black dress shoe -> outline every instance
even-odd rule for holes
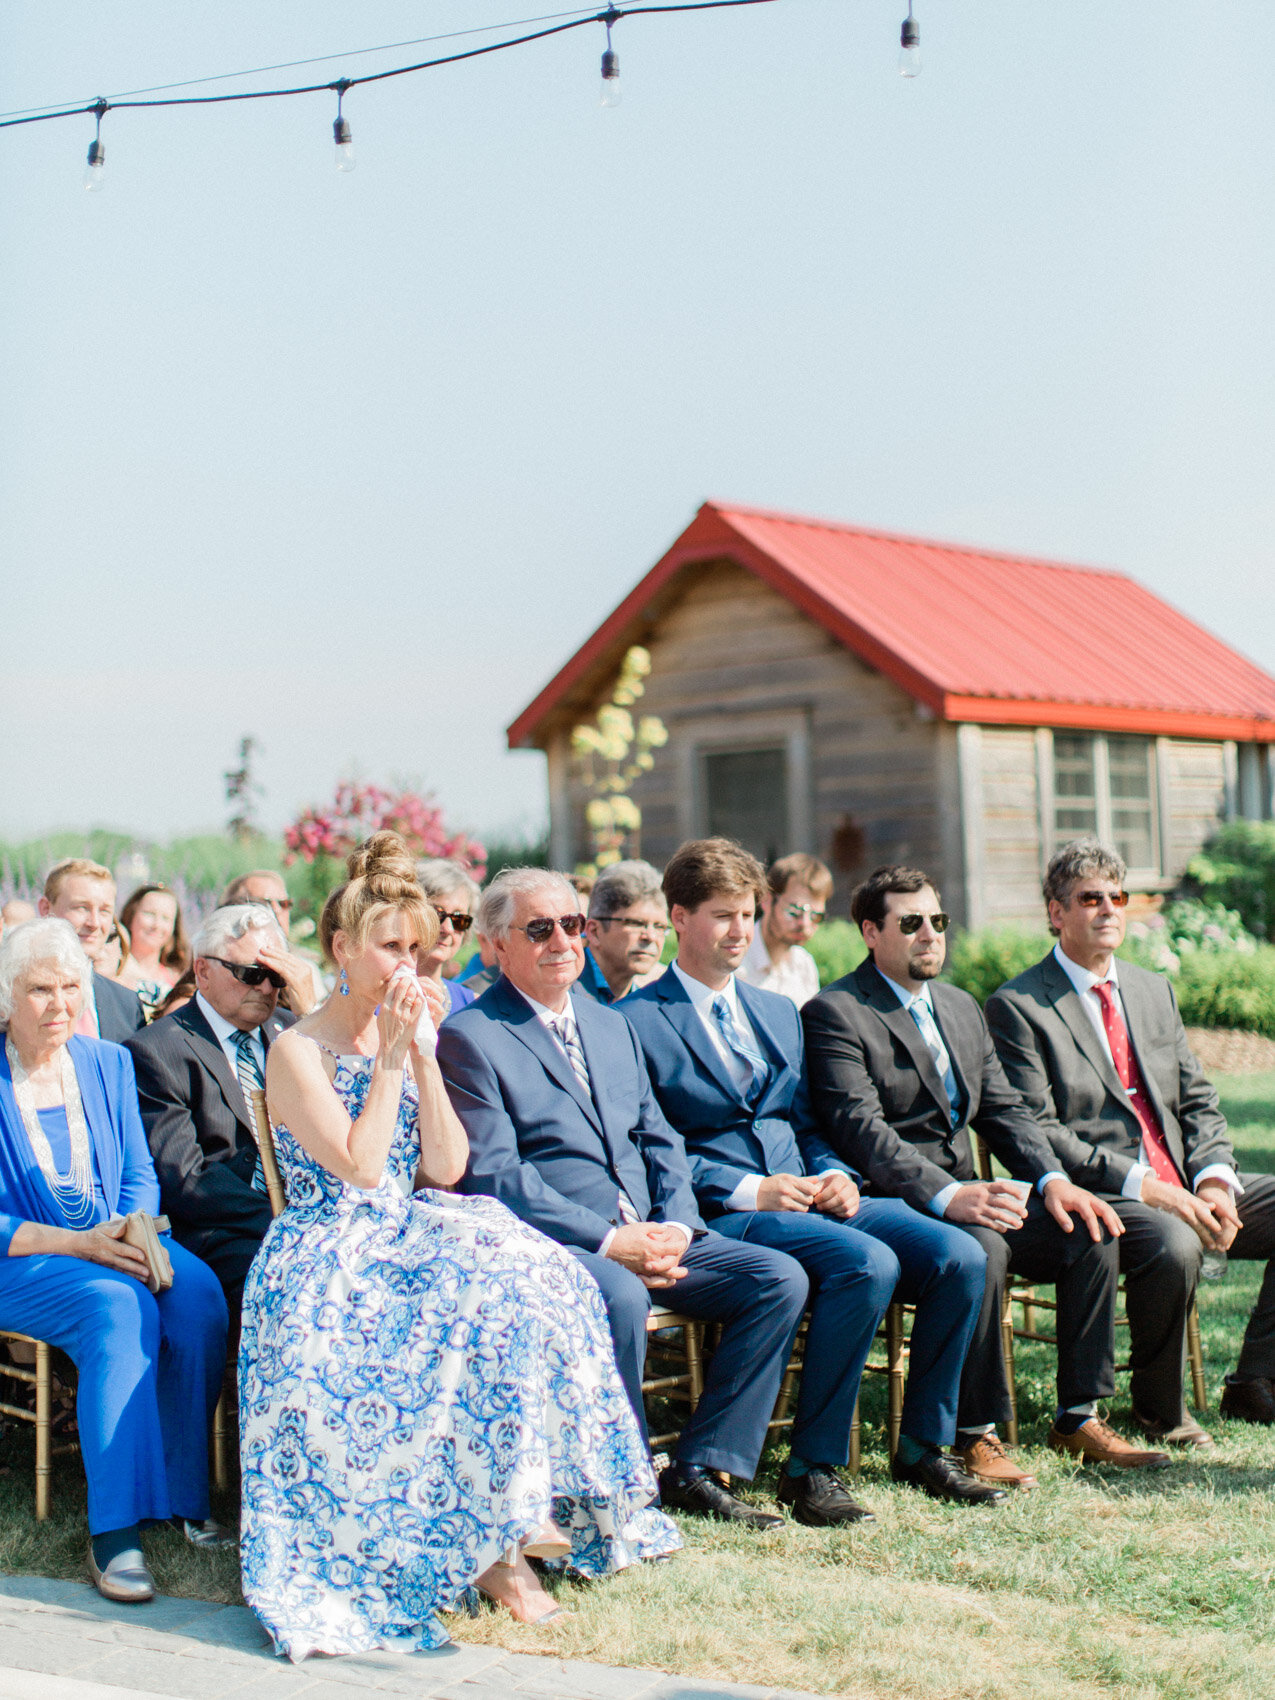
[[[877,1521],[873,1513],[853,1500],[842,1482],[831,1470],[812,1468],[803,1476],[793,1477],[785,1470],[781,1475],[776,1496],[779,1504],[790,1507],[795,1520],[805,1525],[819,1527],[849,1524],[872,1524]]]
[[[763,1529],[782,1527],[781,1517],[754,1509],[733,1496],[713,1477],[695,1467],[673,1466],[661,1473],[658,1479],[662,1504],[665,1508],[689,1512]]]
[[[1263,1377],[1242,1380],[1233,1375],[1227,1375],[1218,1410],[1221,1416],[1262,1425],[1275,1424],[1275,1383],[1271,1378]]]
[[[959,1461],[938,1450],[927,1451],[915,1464],[904,1465],[897,1455],[891,1465],[891,1475],[896,1482],[920,1488],[933,1498],[961,1504],[989,1504],[1003,1501],[1007,1496],[1003,1490],[986,1485],[966,1472]]]

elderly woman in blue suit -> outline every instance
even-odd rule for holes
[[[74,1034],[92,970],[73,930],[65,921],[51,918],[28,922],[4,933],[0,956],[0,1246],[0,1328],[25,1333],[63,1349],[78,1366],[77,1421],[88,1492],[90,1573],[105,1597],[131,1603],[151,1598],[155,1587],[140,1550],[139,1525],[175,1517],[194,1544],[217,1544],[225,1534],[209,1520],[207,1437],[224,1370],[228,1313],[217,1280],[199,1259],[166,1238],[174,1275],[171,1288],[152,1296],[145,1257],[123,1241],[124,1217],[133,1210],[157,1211],[160,1192],[140,1119],[131,1059],[122,1046]]]

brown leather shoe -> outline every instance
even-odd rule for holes
[[[1187,1414],[1177,1425],[1169,1426],[1160,1420],[1144,1417],[1135,1408],[1133,1415],[1134,1422],[1149,1438],[1162,1444],[1185,1448],[1195,1448],[1206,1449],[1214,1446],[1213,1437]]]
[[[1220,1416],[1268,1426],[1275,1423],[1275,1382],[1271,1378],[1263,1377],[1241,1380],[1233,1375],[1227,1375],[1219,1408]]]
[[[1037,1485],[1036,1478],[1019,1468],[1009,1457],[998,1435],[993,1431],[988,1431],[969,1448],[962,1450],[953,1449],[953,1455],[960,1459],[966,1472],[984,1482],[999,1488],[1027,1490]]]
[[[1169,1455],[1163,1452],[1139,1449],[1126,1442],[1100,1418],[1095,1415],[1087,1419],[1074,1433],[1062,1434],[1052,1427],[1047,1440],[1054,1450],[1080,1458],[1082,1462],[1105,1464],[1123,1468],[1166,1468],[1171,1462]]]

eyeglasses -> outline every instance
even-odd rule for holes
[[[547,941],[552,937],[555,927],[560,926],[565,935],[570,938],[578,937],[583,931],[585,924],[584,914],[577,913],[556,918],[548,917],[538,917],[527,923],[514,929],[523,931],[531,942],[539,944]]]
[[[260,964],[242,964],[215,957],[208,957],[203,960],[215,962],[226,968],[231,975],[242,984],[252,987],[258,987],[267,981],[277,990],[284,990],[288,984],[285,978],[277,972]]]
[[[899,929],[905,935],[917,934],[927,919],[935,932],[941,934],[946,931],[950,923],[950,918],[945,912],[936,912],[927,916],[917,912],[899,914]]]
[[[469,929],[473,921],[473,915],[463,912],[446,911],[437,905],[431,904],[440,923],[449,921],[455,932],[462,934]]]
[[[620,925],[631,935],[636,936],[646,933],[652,933],[660,937],[665,936],[670,928],[670,923],[662,921],[649,921],[626,917],[610,916],[608,917],[599,917],[600,924],[607,926],[614,923]]]
[[[1075,894],[1075,901],[1085,908],[1097,908],[1108,898],[1115,908],[1123,908],[1127,906],[1130,895],[1125,889],[1112,892],[1085,891]]]
[[[826,911],[807,904],[791,903],[785,906],[785,914],[794,921],[798,921],[807,917],[817,925],[822,923],[825,919]]]
[[[293,906],[293,900],[289,897],[273,897],[263,900],[274,910],[289,913]]]

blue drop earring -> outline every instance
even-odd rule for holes
[[[345,967],[342,966],[340,972],[340,992],[342,996],[348,997],[349,993],[349,985]]]

